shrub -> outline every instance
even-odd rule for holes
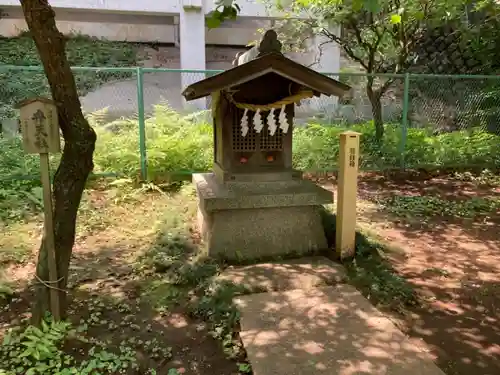
[[[171,179],[173,174],[185,171],[205,171],[211,169],[213,154],[213,137],[212,126],[202,122],[190,121],[164,105],[157,105],[154,110],[153,116],[146,120],[146,141],[148,172],[148,177],[152,180],[158,182]],[[138,177],[140,169],[139,134],[138,122],[134,120],[117,120],[112,124],[115,131],[109,131],[110,124],[105,125],[94,122],[94,127],[98,134],[98,139],[94,159],[97,172],[119,172],[131,177]]]
[[[43,70],[35,70],[22,67],[32,67],[41,65],[34,42],[29,33],[24,33],[14,38],[8,38],[0,37],[0,64],[5,65],[17,65],[15,69],[3,66],[0,70],[0,85],[2,89],[0,95],[0,118],[16,117],[12,105],[28,97],[50,95],[48,83]],[[82,67],[128,67],[136,65],[137,49],[133,44],[107,41],[76,35],[68,39],[66,46],[67,57],[71,66]],[[74,72],[76,85],[79,93],[83,95],[95,89],[106,82],[130,78],[133,73],[126,71],[117,72],[85,70]]]
[[[338,167],[337,163],[339,154],[339,134],[347,130],[351,130],[361,133],[360,144],[360,167],[365,170],[380,170],[401,167],[402,134],[400,125],[392,124],[387,124],[383,142],[376,142],[374,125],[370,122],[348,128],[341,126],[326,126],[311,124],[305,127],[295,129],[293,162],[296,167],[303,170],[333,170]],[[458,167],[465,168],[475,166],[480,166],[484,168],[500,168],[500,136],[489,133],[479,128],[434,135],[433,130],[422,128],[418,129],[410,128],[407,132],[403,156],[406,168],[435,167]]]
[[[206,171],[211,168],[213,159],[213,135],[212,126],[201,120],[204,116],[192,116],[184,117],[164,105],[157,105],[152,116],[146,120],[146,140],[148,176],[153,182],[170,182],[181,174],[186,177],[193,171]],[[434,135],[430,129],[408,129],[404,154],[406,166],[410,168],[425,167],[462,167],[480,166],[494,170],[500,167],[500,136],[478,129],[459,131]],[[13,175],[38,175],[38,156],[23,154],[20,139],[4,139],[0,137],[0,219],[24,216],[41,206],[41,191],[39,181],[7,178]],[[138,121],[134,119],[122,119],[104,124],[102,111],[86,116],[97,132],[98,137],[94,159],[96,172],[119,173],[137,180],[140,175],[140,159]],[[336,170],[338,166],[339,148],[339,133],[348,130],[345,126],[311,124],[295,129],[293,163],[296,168],[307,171]],[[373,124],[369,122],[348,128],[361,133],[360,165],[363,170],[377,170],[400,167],[401,159],[401,126],[388,123],[383,142],[376,142]],[[58,161],[58,156],[53,156],[51,161],[55,171]]]
[[[42,195],[41,184],[39,178],[39,159],[38,155],[28,155],[24,153],[22,146],[22,142],[20,138],[4,138],[0,135],[0,221],[29,216],[35,211],[42,207]],[[58,163],[59,155],[51,155],[51,165],[54,171]]]

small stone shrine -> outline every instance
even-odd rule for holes
[[[302,172],[292,169],[292,139],[294,108],[302,100],[322,95],[341,96],[348,91],[350,87],[286,58],[281,52],[281,45],[274,30],[268,30],[259,45],[236,57],[234,68],[188,86],[182,93],[186,100],[194,100],[211,95],[214,127],[214,162],[213,173],[194,174],[193,179],[199,199],[198,210],[198,222],[210,256],[219,257],[232,261],[241,261],[289,255],[300,255],[327,247],[319,209],[321,205],[333,203],[333,194],[309,181],[302,179]]]

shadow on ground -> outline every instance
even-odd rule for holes
[[[197,249],[199,239],[195,233],[183,232],[167,223],[149,249],[135,257],[118,246],[102,246],[90,249],[81,249],[82,243],[77,245],[72,262],[69,281],[70,295],[69,320],[90,342],[72,339],[65,343],[64,350],[79,360],[88,359],[89,350],[101,347],[118,354],[128,350],[136,357],[140,368],[136,370],[128,369],[127,375],[149,374],[148,369],[155,369],[158,375],[184,374],[189,375],[238,375],[238,361],[245,359],[238,342],[223,336],[232,333],[225,324],[236,320],[236,312],[230,300],[238,290],[230,290],[230,284],[224,288],[211,284],[211,279],[219,270],[219,266],[212,261],[198,256]],[[29,317],[29,308],[34,295],[29,287],[18,294],[14,294],[0,315],[0,328],[5,329],[24,323]],[[221,339],[227,339],[223,346]]]
[[[281,293],[257,294],[240,298],[239,303],[242,310],[241,336],[256,374],[281,374],[302,373],[352,375],[357,374],[415,374],[438,375],[442,374],[426,353],[422,351],[377,310],[351,285],[340,284],[335,286],[302,290],[293,290]]]
[[[397,311],[405,323],[400,327],[412,336],[423,339],[435,357],[438,365],[449,375],[465,375],[473,373],[491,375],[500,373],[500,252],[498,241],[486,241],[476,243],[463,237],[449,235],[433,239],[428,232],[414,233],[415,238],[428,243],[425,248],[411,246],[412,235],[408,235],[407,242],[396,241],[390,245],[401,247],[397,253],[378,242],[358,233],[357,238],[357,255],[355,263],[348,265],[351,282],[377,305]],[[335,216],[325,213],[326,231],[331,244],[335,239]],[[406,231],[400,236],[405,239]]]
[[[142,256],[129,258],[120,247],[85,240],[86,252],[76,247],[71,276],[72,298],[71,319],[76,326],[87,325],[87,336],[103,341],[109,340],[111,349],[118,350],[123,343],[133,348],[142,369],[154,367],[159,375],[167,375],[170,368],[182,369],[186,375],[230,375],[239,373],[237,362],[243,359],[241,348],[232,333],[238,315],[232,303],[233,297],[250,292],[248,288],[213,279],[221,270],[220,265],[199,255],[199,237],[189,224],[181,232],[169,224],[157,233],[157,238]],[[449,375],[500,374],[499,283],[495,277],[500,274],[493,261],[498,257],[496,243],[482,243],[490,249],[474,251],[466,248],[469,242],[462,239],[452,244],[451,238],[438,238],[420,253],[395,254],[369,236],[359,233],[356,239],[357,257],[346,265],[348,281],[358,288],[369,301],[388,312],[397,312],[398,326],[415,339],[423,339],[440,367]],[[284,353],[289,360],[284,366],[306,361],[315,373],[328,372],[329,364],[316,358],[322,353],[328,357],[332,350],[351,350],[359,352],[357,363],[337,363],[341,371],[339,375],[383,373],[389,355],[404,369],[403,354],[413,350],[399,334],[392,334],[393,326],[385,320],[380,325],[366,317],[374,311],[352,309],[352,300],[326,294],[320,286],[334,284],[343,276],[325,270],[314,283],[319,287],[316,295],[312,290],[307,304],[297,306],[293,294],[278,298],[271,306],[253,306],[279,315],[281,309],[293,309],[306,320],[267,322],[271,329],[263,333],[253,333],[259,356],[270,357],[274,355],[271,344],[281,337],[294,342],[294,352]],[[32,295],[28,289],[14,299],[0,316],[0,324],[5,328],[26,316]],[[286,288],[294,288],[296,275],[310,276],[313,272],[300,264],[281,269]],[[323,215],[326,235],[332,248],[335,236],[335,217],[326,211]],[[344,336],[338,323],[341,316],[359,327],[359,334]],[[88,351],[88,343],[69,342],[65,349],[81,356]],[[332,343],[327,347],[319,347],[307,332],[326,336]],[[284,285],[272,282],[253,291],[281,289]],[[400,243],[392,241],[406,249],[411,248],[411,242]],[[368,335],[362,332],[374,328],[375,334]],[[178,217],[181,224],[193,219]],[[267,275],[255,275],[255,279],[265,279]],[[325,265],[315,264],[315,272]],[[442,250],[446,243],[450,243],[447,252]],[[401,240],[412,241],[401,234]],[[247,275],[249,285],[253,276]],[[254,328],[244,327],[246,333]],[[423,232],[414,238],[424,237]]]

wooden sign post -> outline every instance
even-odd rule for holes
[[[340,152],[338,186],[338,191],[336,219],[336,248],[337,254],[341,259],[352,258],[355,254],[356,215],[357,186],[359,155],[359,145],[360,133],[347,131],[340,134]]]
[[[23,139],[23,146],[26,153],[35,154],[40,154],[40,164],[41,180],[43,188],[44,216],[44,241],[48,257],[49,280],[38,280],[47,286],[50,290],[51,312],[54,319],[59,321],[60,317],[60,311],[59,292],[57,288],[58,281],[57,266],[55,252],[52,197],[50,176],[49,153],[59,153],[61,149],[59,128],[56,104],[51,100],[44,98],[33,98],[22,101],[16,106],[20,111],[21,130]]]

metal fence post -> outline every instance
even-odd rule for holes
[[[400,149],[400,165],[401,169],[405,169],[405,152],[407,137],[408,118],[409,106],[409,96],[410,74],[406,73],[404,77],[403,105],[402,123]]]
[[[137,67],[137,97],[138,105],[139,143],[140,161],[141,177],[143,181],[147,181],[147,158],[146,143],[145,120],[144,97],[144,91],[143,72],[141,67]]]

